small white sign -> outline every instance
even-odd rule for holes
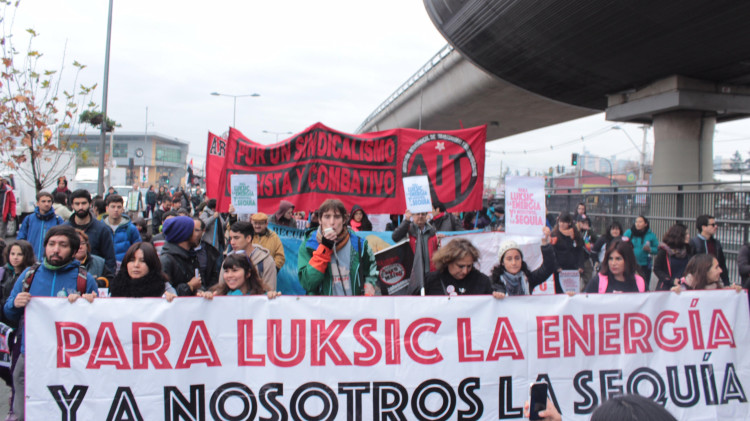
[[[580,274],[578,270],[562,270],[559,274],[559,278],[561,287],[564,292],[573,292],[577,293],[580,292]]]
[[[545,224],[545,202],[544,179],[540,177],[523,177],[507,176],[505,180],[505,229],[508,234],[533,236],[540,235]]]
[[[237,214],[253,214],[258,212],[258,198],[257,193],[258,187],[257,174],[233,174],[230,181],[231,189],[231,202]]]
[[[403,179],[406,204],[407,209],[413,213],[430,212],[433,210],[430,193],[429,180],[427,175],[420,176],[404,177]]]
[[[533,295],[555,295],[555,290],[554,275],[550,275],[550,277],[544,282],[538,285],[531,293]]]

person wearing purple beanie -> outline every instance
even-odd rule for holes
[[[198,269],[199,263],[194,248],[198,245],[193,243],[194,232],[202,230],[200,223],[187,216],[178,216],[169,219],[164,223],[162,231],[166,241],[163,247],[160,259],[163,271],[176,291],[178,296],[192,296],[196,294],[202,285]]]

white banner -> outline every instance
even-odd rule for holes
[[[527,267],[532,271],[542,265],[541,242],[542,235],[540,230],[539,235],[531,236],[509,235],[503,232],[487,232],[455,235],[451,235],[441,239],[441,247],[456,238],[463,238],[469,241],[476,247],[479,252],[479,259],[476,265],[477,269],[481,272],[488,275],[492,272],[493,267],[499,263],[499,258],[498,254],[501,244],[506,240],[514,240],[519,246],[523,255],[523,260],[527,263]]]
[[[232,174],[230,179],[231,187],[231,202],[235,209],[235,213],[240,214],[253,214],[258,212],[258,197],[257,193],[258,187],[257,174]]]
[[[433,210],[431,200],[429,180],[428,176],[424,175],[422,176],[418,176],[404,177],[403,180],[407,211],[408,210],[413,213],[432,212]]]
[[[580,292],[581,284],[581,275],[578,270],[563,270],[559,272],[559,279],[563,292]]]
[[[510,234],[521,235],[541,235],[542,228],[545,226],[545,202],[544,179],[540,177],[528,177],[506,176],[505,183],[506,188],[505,193],[506,231]]]
[[[550,384],[550,396],[567,420],[587,420],[598,403],[621,393],[638,393],[659,401],[680,420],[746,420],[750,411],[746,393],[750,384],[748,294],[725,290],[700,292],[514,297],[498,300],[487,296],[455,297],[283,297],[271,301],[263,297],[178,298],[172,304],[160,299],[97,299],[93,304],[80,300],[72,304],[63,298],[33,298],[26,309],[26,419],[132,420],[183,419],[187,420],[230,419],[351,420],[368,419],[491,420],[520,418],[530,382],[542,379]]]

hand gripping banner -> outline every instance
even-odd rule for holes
[[[747,292],[724,291],[567,295],[495,299],[490,296],[432,297],[280,297],[272,301],[263,296],[199,298],[155,299],[96,299],[93,304],[80,299],[71,305],[66,298],[33,298],[26,309],[26,418],[33,420],[211,420],[388,420],[495,420],[520,419],[531,381],[547,381],[552,403],[558,406],[565,420],[588,420],[596,407],[616,395],[637,393],[660,403],[679,420],[746,420],[750,411],[747,396],[750,379],[750,333]]]

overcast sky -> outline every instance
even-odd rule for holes
[[[306,1],[175,1],[115,0],[113,14],[108,115],[123,126],[118,131],[145,132],[148,106],[148,130],[190,142],[190,157],[203,161],[207,132],[224,133],[232,123],[233,98],[210,96],[211,92],[239,95],[257,93],[260,97],[237,98],[236,127],[250,138],[262,143],[275,143],[277,135],[262,132],[297,132],[318,121],[338,130],[351,132],[390,94],[447,43],[429,19],[421,0],[384,0],[368,3],[348,0]],[[22,0],[14,23],[18,41],[22,39],[24,28],[34,28],[40,35],[35,42],[36,49],[45,54],[44,68],[58,68],[67,43],[67,65],[74,59],[87,65],[79,80],[85,84],[100,83],[94,100],[101,104],[108,1],[102,0]],[[638,158],[638,152],[621,130],[609,130],[615,123],[605,121],[602,113],[588,118],[489,143],[486,149],[503,153],[487,153],[487,176],[498,175],[501,166],[522,170],[541,170],[559,164],[570,165],[570,153],[585,150],[607,158]],[[750,122],[744,121],[718,125],[714,154],[729,157],[736,149],[750,159]],[[640,147],[642,132],[634,125],[620,125]],[[548,149],[551,144],[555,149],[523,154],[522,150]],[[649,149],[653,148],[652,131],[648,131]],[[71,65],[64,70],[71,76]]]

